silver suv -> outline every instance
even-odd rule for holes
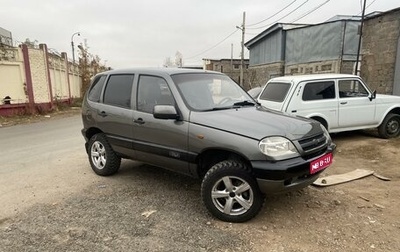
[[[305,187],[317,179],[320,173],[332,163],[332,153],[335,148],[325,128],[319,123],[305,118],[286,115],[266,109],[260,106],[241,88],[228,77],[220,73],[197,70],[173,69],[143,69],[113,70],[96,75],[84,99],[82,111],[83,127],[82,131],[90,164],[95,173],[104,176],[116,173],[120,166],[121,158],[133,159],[202,179],[201,193],[205,206],[216,217],[223,221],[236,222],[243,222],[255,217],[262,207],[265,194],[283,193]]]

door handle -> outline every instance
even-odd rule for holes
[[[102,117],[106,117],[107,115],[108,114],[104,111],[102,111],[99,113],[97,114],[100,115]]]
[[[340,104],[344,105],[348,103],[346,102],[340,102]]]
[[[139,119],[134,119],[133,122],[137,124],[140,124],[141,125],[145,123],[145,121],[141,118],[137,118]]]

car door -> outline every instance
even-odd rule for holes
[[[156,119],[153,115],[154,105],[171,105],[175,106],[175,102],[166,80],[160,76],[140,75],[138,80],[137,89],[137,99],[136,108],[134,112],[133,137],[134,135],[134,147],[136,151],[136,159],[148,163],[182,173],[189,174],[188,151],[188,141],[187,137],[188,127],[188,123],[184,121],[167,119]]]
[[[286,112],[310,118],[312,117],[317,118],[317,117],[322,118],[327,122],[329,130],[336,128],[338,124],[338,101],[336,97],[335,84],[335,80],[318,80],[316,81],[308,81],[300,82],[297,86],[290,98]]]
[[[134,74],[116,74],[108,76],[103,93],[102,100],[96,107],[94,115],[97,125],[106,135],[109,142],[115,151],[122,154],[134,157],[134,152],[132,142],[132,129],[133,121],[132,98],[132,94]]]
[[[339,124],[340,128],[347,127],[355,127],[371,125],[378,123],[375,117],[376,112],[375,99],[370,99],[371,95],[369,91],[362,82],[357,79],[353,79],[342,79],[338,80],[339,98]]]

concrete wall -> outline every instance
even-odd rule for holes
[[[361,52],[362,56],[361,67],[361,76],[368,84],[371,88],[377,90],[378,93],[389,94],[393,94],[394,85],[400,85],[400,83],[394,83],[395,75],[395,67],[396,59],[398,54],[397,50],[400,36],[400,8],[389,11],[382,14],[365,20],[363,31],[362,49]]]
[[[0,106],[3,102],[3,99],[7,96],[11,97],[11,103],[26,103],[28,100],[26,92],[26,83],[22,52],[21,48],[10,48],[3,54],[0,54]],[[1,48],[0,52],[1,53]]]
[[[47,46],[42,44],[38,48],[30,48],[23,44],[19,47],[12,47],[4,46],[0,47],[0,115],[6,115],[29,112],[30,113],[41,112],[54,109],[55,102],[70,102],[72,98],[80,98],[81,80],[79,75],[77,65],[73,66],[67,59],[67,55],[63,53],[60,55],[48,53]],[[5,97],[12,98],[4,100]]]

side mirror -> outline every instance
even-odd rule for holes
[[[371,101],[376,98],[376,90],[375,90],[371,93],[373,94],[369,97],[370,101]]]
[[[154,118],[161,119],[175,119],[173,120],[179,119],[179,115],[176,110],[174,106],[170,105],[156,105],[155,107],[154,105],[154,110],[153,114]]]

